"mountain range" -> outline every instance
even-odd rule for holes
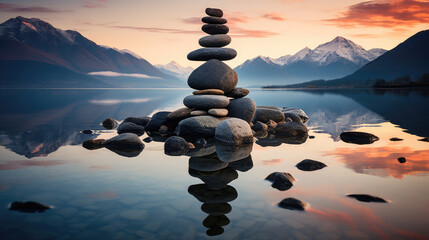
[[[187,81],[188,78],[194,69],[191,67],[184,67],[180,65],[176,62],[175,61],[171,61],[171,62],[165,65],[161,65],[159,64],[155,65],[160,71],[170,75],[175,76],[184,81]]]
[[[164,73],[144,59],[128,50],[121,50],[99,45],[81,35],[79,32],[70,30],[65,31],[54,27],[48,23],[36,18],[17,17],[8,20],[0,25],[0,60],[1,64],[0,71],[0,87],[7,87],[136,87],[177,87],[186,86],[175,76]]]
[[[247,61],[235,68],[239,76],[241,85],[248,86],[255,86],[279,84],[289,84],[307,81],[317,79],[332,79],[345,76],[353,72],[386,52],[386,50],[377,48],[368,50],[353,42],[342,37],[337,37],[331,41],[320,45],[313,50],[307,47],[292,55],[286,55],[275,59],[269,57],[259,56],[253,59]]]
[[[344,77],[328,81],[322,80],[318,80],[284,86],[278,85],[276,87],[300,88],[347,87],[429,87],[429,30],[425,30],[415,34],[394,48],[373,61],[368,63],[356,71]]]

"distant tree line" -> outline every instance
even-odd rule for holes
[[[391,81],[387,81],[383,79],[376,79],[373,88],[397,88],[408,87],[406,88],[413,87],[429,87],[429,73],[427,73],[420,76],[420,78],[416,81],[412,81],[411,77],[409,76],[400,77],[395,79]]]

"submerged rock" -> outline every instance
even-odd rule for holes
[[[341,140],[347,143],[351,143],[363,145],[361,144],[371,144],[374,142],[379,140],[380,139],[376,136],[372,134],[364,132],[351,131],[349,132],[344,132],[340,134],[340,136]]]
[[[253,134],[251,129],[248,123],[242,119],[236,118],[229,118],[219,123],[215,130],[215,138],[218,140],[228,144],[237,145],[253,143]]]
[[[118,134],[127,133],[133,133],[139,136],[143,135],[145,133],[145,129],[142,125],[138,125],[132,122],[123,122],[118,126],[117,131]]]
[[[51,208],[51,207],[40,203],[31,201],[25,202],[20,202],[16,201],[11,204],[9,209],[13,211],[25,212],[28,213],[43,212]]]
[[[112,118],[108,118],[102,121],[104,122],[101,123],[103,127],[109,130],[115,129],[118,125],[119,124],[118,121]]]
[[[82,146],[87,149],[89,150],[93,150],[103,148],[103,141],[104,143],[105,139],[90,139],[92,140],[87,140],[82,143]]]
[[[285,198],[287,199],[283,199],[278,205],[279,207],[287,209],[292,210],[304,211],[308,204],[297,199],[293,198]]]
[[[165,142],[164,146],[164,150],[165,154],[173,156],[179,156],[185,154],[190,147],[190,144],[184,139],[180,137],[176,136],[170,136]]]
[[[313,160],[307,159],[305,159],[296,165],[297,168],[303,171],[312,171],[319,170],[325,167],[327,167],[327,165],[321,162]]]
[[[374,196],[365,194],[349,194],[351,195],[347,195],[347,197],[353,198],[359,201],[364,202],[378,202],[387,203],[387,201],[379,197]]]
[[[294,177],[291,174],[282,172],[276,172],[272,173],[266,177],[266,180],[272,182],[272,187],[277,189],[283,191],[290,189],[293,185],[293,182],[296,181]]]

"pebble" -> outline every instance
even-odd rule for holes
[[[222,61],[234,59],[237,55],[237,51],[231,48],[215,48],[211,47],[209,48],[202,48],[195,50],[191,52],[187,55],[188,60],[195,61],[207,61],[213,59],[221,60]]]
[[[199,116],[208,115],[208,112],[204,110],[195,110],[191,112],[190,115],[193,116]]]
[[[228,115],[228,110],[223,108],[213,108],[208,110],[208,114],[215,116],[222,117],[224,117]]]
[[[214,35],[211,35],[203,37],[199,39],[199,44],[203,47],[223,47],[229,45],[231,42],[231,38],[229,35],[223,34],[218,34]]]
[[[203,89],[205,90],[201,90],[195,91],[194,90],[193,95],[224,95],[224,91],[223,91],[219,89]]]

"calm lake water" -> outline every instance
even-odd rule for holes
[[[99,123],[108,116],[120,120],[130,116],[146,116],[160,110],[173,110],[182,106],[182,100],[191,90],[165,89],[101,90],[0,90],[0,229],[0,239],[274,239],[429,239],[429,143],[417,140],[429,136],[429,92],[398,90],[288,91],[252,90],[250,96],[259,106],[301,107],[311,119],[307,124],[314,139],[307,139],[303,144],[290,144],[274,141],[254,143],[251,158],[229,164],[227,176],[239,176],[228,184],[227,190],[214,192],[206,189],[201,180],[215,175],[197,173],[189,169],[189,156],[176,157],[165,155],[162,142],[145,143],[145,148],[137,157],[127,158],[107,149],[87,150],[80,145],[84,140],[96,138],[109,138],[116,135],[115,131],[105,130]],[[356,145],[341,141],[338,135],[347,130],[365,131],[376,135],[381,139],[370,145]],[[288,172],[297,180],[291,189],[282,192],[272,187],[270,182],[264,180],[271,172]],[[9,204],[15,201],[35,201],[54,207],[42,213],[25,213],[9,210]],[[295,211],[281,208],[276,205],[289,196],[310,204],[306,211]],[[312,172],[301,171],[294,166],[305,158],[324,162],[328,167]],[[349,194],[369,194],[386,199],[388,203],[362,202],[346,196]],[[97,130],[95,135],[84,135],[79,132],[85,129]],[[211,194],[212,198],[205,204],[199,200]],[[406,163],[398,163],[398,157],[406,157]],[[389,141],[393,137],[403,138],[400,142]]]

